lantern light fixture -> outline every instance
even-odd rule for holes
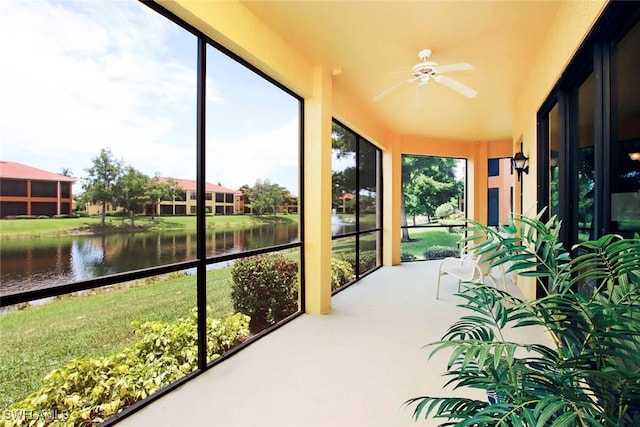
[[[521,179],[523,172],[528,174],[529,170],[528,162],[529,158],[524,155],[522,151],[518,151],[511,160],[513,167],[517,173],[518,179]]]

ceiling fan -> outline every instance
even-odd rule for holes
[[[429,61],[432,51],[429,49],[424,49],[417,53],[421,61],[413,66],[410,72],[412,77],[397,84],[377,95],[373,100],[377,102],[396,91],[411,84],[418,80],[418,88],[424,87],[432,80],[449,88],[469,98],[473,98],[477,95],[477,91],[455,80],[442,74],[455,71],[474,70],[473,66],[466,63],[459,63],[440,66],[435,62]]]

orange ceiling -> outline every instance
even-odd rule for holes
[[[538,54],[540,41],[544,38],[561,3],[554,1],[266,1],[242,0],[242,4],[312,64],[342,71],[334,79],[334,87],[346,89],[362,103],[369,104],[369,109],[391,130],[400,134],[471,140],[499,140],[512,138],[513,113],[518,93],[530,77],[528,70]],[[376,102],[373,98],[388,88],[411,76],[407,73],[419,60],[417,52],[426,48],[433,50],[430,60],[442,65],[463,62],[473,65],[475,70],[453,72],[446,75],[478,91],[478,96],[470,99],[432,81],[418,92],[416,82]]]

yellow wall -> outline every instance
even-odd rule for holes
[[[524,154],[529,157],[530,171],[528,175],[523,175],[523,205],[520,212],[532,214],[536,212],[537,192],[537,157],[536,148],[537,144],[536,117],[537,112],[549,94],[598,17],[607,3],[605,0],[593,0],[589,1],[571,1],[563,2],[545,39],[540,40],[541,48],[534,64],[529,71],[528,83],[518,96],[514,113],[513,150],[518,151],[522,140]],[[518,283],[526,298],[535,298],[535,281],[520,277]],[[517,184],[515,201],[520,200]]]
[[[190,0],[157,0],[158,3],[184,20],[196,27],[217,42],[301,96],[305,98],[312,96],[313,90],[313,66],[289,46],[236,0],[214,1]]]

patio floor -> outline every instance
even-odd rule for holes
[[[443,278],[439,300],[435,300],[435,284],[438,261],[424,261],[382,268],[335,296],[332,301],[332,312],[328,315],[303,315],[256,342],[198,377],[120,422],[118,426],[159,426],[288,427],[435,426],[438,422],[421,420],[416,423],[412,418],[412,409],[402,406],[407,399],[427,394],[438,396],[462,394],[442,389],[445,380],[440,376],[446,365],[446,355],[442,353],[430,360],[424,345],[441,337],[446,328],[461,315],[462,310],[456,307],[456,279],[450,276]],[[537,341],[545,338],[539,331],[526,331],[528,340]],[[466,396],[482,398],[482,392],[469,390]],[[509,291],[518,295],[518,289],[510,283]]]

